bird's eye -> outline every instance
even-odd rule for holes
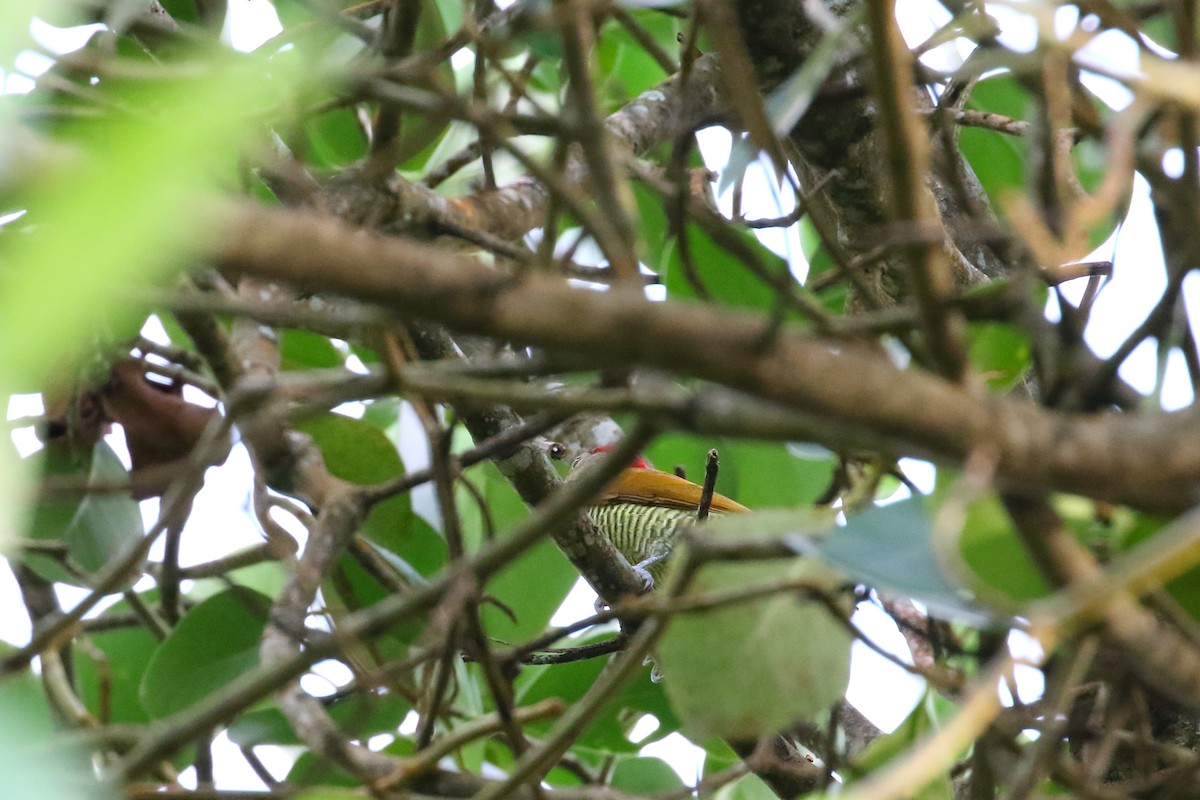
[[[551,442],[548,447],[547,451],[550,458],[557,460],[561,460],[565,458],[567,454],[567,449],[563,444],[556,442]]]

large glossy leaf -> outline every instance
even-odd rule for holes
[[[939,551],[933,539],[933,519],[921,499],[912,499],[884,507],[872,508],[848,518],[845,526],[837,528],[818,547],[821,556],[860,582],[920,600],[941,616],[979,623],[986,621],[988,615],[954,573],[953,566]]]
[[[151,717],[161,719],[221,690],[226,684],[258,665],[258,648],[270,605],[270,599],[251,590],[238,587],[206,600],[190,610],[157,649],[147,665],[140,689],[143,705]]]
[[[689,733],[748,739],[772,733],[789,724],[824,711],[844,694],[849,677],[850,639],[845,628],[824,605],[789,593],[777,593],[761,599],[673,617],[658,646],[658,657],[667,694]],[[689,587],[688,596],[715,594],[788,580],[802,581],[832,592],[844,579],[814,559],[798,558],[790,562],[709,563],[701,568]]]

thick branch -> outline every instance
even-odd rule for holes
[[[765,321],[751,315],[684,304],[648,302],[639,292],[581,290],[543,274],[519,277],[419,243],[364,235],[324,217],[244,207],[226,217],[226,232],[214,254],[225,270],[285,281],[302,288],[348,295],[385,304],[404,314],[441,322],[457,329],[587,355],[598,360],[645,364],[705,378],[783,403],[857,433],[862,446],[958,464],[979,446],[992,448],[998,456],[998,480],[1006,490],[1021,492],[1065,491],[1149,509],[1178,510],[1200,502],[1200,445],[1191,434],[1190,417],[1180,414],[1147,414],[1136,417],[1074,415],[1044,411],[1010,399],[976,395],[923,373],[900,370],[878,355],[785,332],[768,341]]]

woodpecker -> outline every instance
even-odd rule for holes
[[[664,561],[680,532],[696,522],[702,487],[682,477],[655,469],[642,456],[637,456],[601,493],[588,509],[589,516],[598,529],[607,537],[651,587],[661,578],[666,565]],[[576,457],[567,479],[572,480],[614,448],[607,444]],[[749,508],[714,492],[709,515],[748,512]]]

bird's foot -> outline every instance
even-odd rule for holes
[[[638,594],[645,594],[651,592],[655,587],[655,580],[649,571],[643,566],[644,562],[632,566],[633,571],[641,581],[643,585]]]
[[[633,570],[643,582],[644,585],[641,593],[646,593],[652,591],[655,587],[655,580],[649,570],[650,567],[666,558],[669,554],[669,550],[665,550],[652,555],[632,566]]]

